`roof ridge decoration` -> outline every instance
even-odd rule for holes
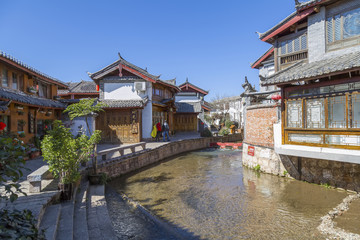
[[[63,85],[66,85],[66,83],[56,78],[50,76],[30,66],[19,60],[8,54],[3,51],[0,50],[0,56],[5,58],[33,72],[47,78]]]
[[[182,88],[180,87],[187,84],[193,87],[194,88],[196,89],[194,90],[199,90],[205,94],[207,95],[209,92],[210,91],[207,91],[193,84],[188,81],[188,77],[187,77],[185,82],[179,85],[179,88]]]

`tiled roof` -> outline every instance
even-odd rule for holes
[[[268,50],[253,63],[251,65],[252,68],[256,68],[259,67],[260,64],[270,56],[272,55],[274,51],[274,47],[272,45]]]
[[[263,33],[259,33],[259,38],[262,39],[264,38],[271,33],[282,26],[293,18],[297,15],[297,12],[296,11],[292,13],[280,22],[270,29]]]
[[[22,67],[27,69],[28,70],[44,77],[61,84],[64,85],[66,85],[67,84],[63,82],[58,79],[52,77],[39,71],[36,69],[31,67],[15,58],[10,55],[5,53],[6,52],[0,51],[0,56],[5,58],[17,64]]]
[[[356,52],[347,54],[340,56],[309,63],[305,61],[299,62],[281,71],[280,71],[269,77],[264,79],[261,85],[273,85],[291,82],[296,81],[301,81],[311,79],[315,79],[320,77],[324,75],[334,75],[340,72],[351,70],[360,68],[360,52]]]
[[[158,83],[167,85],[174,88],[179,91],[181,90],[176,86],[176,79],[166,80],[161,80],[160,77],[161,75],[156,76],[149,73],[148,73],[147,69],[144,69],[137,66],[127,61],[119,55],[120,59],[100,70],[94,73],[88,73],[88,74],[93,80],[97,80],[116,69],[120,63],[132,69],[153,80]]]
[[[145,105],[147,101],[147,99],[145,100],[114,100],[106,99],[102,99],[98,101],[104,103],[107,105],[105,108],[143,108]]]
[[[199,102],[176,102],[175,105],[177,109],[176,112],[179,113],[200,113],[202,111],[201,108],[201,103]]]
[[[82,80],[81,82],[72,82],[68,83],[69,89],[67,90],[62,90],[64,89],[58,90],[58,94],[60,95],[64,95],[70,93],[98,93],[98,91],[96,91],[96,86],[95,82],[91,81],[86,81]]]
[[[328,0],[309,0],[311,1],[299,2],[299,4],[296,4],[296,8],[299,12],[299,10],[303,10],[305,8],[309,7],[313,5],[315,5],[319,3],[327,1]]]
[[[0,111],[5,111],[9,108],[8,107],[11,102],[11,100],[7,101],[0,101]]]
[[[0,86],[0,99],[12,100],[16,102],[24,103],[25,104],[38,106],[45,107],[62,108],[66,108],[66,105],[58,101],[44,98],[36,97],[38,96],[31,95],[18,91],[12,89],[2,88]]]
[[[89,73],[90,78],[94,79],[98,79],[104,74],[105,74],[114,70],[114,67],[116,67],[121,63],[133,69],[150,78],[154,80],[155,80],[159,79],[160,75],[158,76],[153,75],[147,72],[147,69],[143,69],[127,61],[120,56],[120,59],[102,69],[94,73]]]

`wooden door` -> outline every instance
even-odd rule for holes
[[[197,130],[197,114],[175,114],[174,123],[175,121],[175,131],[186,132],[193,131],[191,132],[196,132]]]
[[[139,128],[140,130],[140,125],[139,110],[107,110],[104,112],[100,113],[96,120],[96,129],[102,131],[102,138],[101,142],[106,143],[131,143],[140,142],[141,138]]]

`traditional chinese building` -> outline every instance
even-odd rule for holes
[[[175,102],[174,95],[181,90],[176,85],[175,80],[161,80],[159,76],[152,75],[145,69],[139,67],[127,61],[119,55],[119,59],[106,67],[96,72],[89,75],[98,86],[99,90],[99,100],[107,104],[104,112],[100,113],[96,120],[96,129],[102,130],[102,137],[103,141],[112,143],[119,142],[138,142],[144,139],[151,138],[151,132],[154,125],[158,122],[162,123],[167,119],[171,132],[174,127],[174,122]]]
[[[58,91],[58,95],[63,99],[72,99],[93,98],[98,98],[99,96],[99,92],[96,88],[96,86],[95,82],[91,81],[85,81],[83,80],[79,82],[71,82],[67,83],[68,87],[68,89],[62,89]]]
[[[4,122],[7,126],[5,131],[15,132],[21,135],[25,134],[24,141],[29,142],[36,136],[40,137],[45,134],[45,130],[50,127],[53,120],[60,118],[61,112],[65,109],[66,105],[56,100],[58,93],[58,89],[68,87],[65,83],[55,78],[49,76],[21,62],[4,52],[0,52],[0,121]]]
[[[262,86],[278,86],[281,90],[281,123],[273,125],[274,143],[274,151],[280,158],[282,164],[297,178],[312,182],[325,183],[359,191],[359,184],[358,167],[360,163],[360,150],[360,99],[359,95],[360,85],[360,2],[356,0],[341,1],[327,0],[313,0],[301,3],[296,2],[296,11],[272,28],[259,36],[261,40],[271,44],[274,50],[274,64],[275,74],[261,78]],[[342,165],[340,173],[338,167]]]
[[[206,122],[204,118],[204,114],[210,112],[210,106],[204,99],[208,92],[192,84],[186,79],[185,83],[179,85],[181,92],[177,93],[175,97],[176,101],[175,127],[174,131],[178,131],[182,132],[186,131],[190,131],[194,132],[203,130],[206,124]]]

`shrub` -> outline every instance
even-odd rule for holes
[[[229,120],[226,120],[225,122],[225,126],[228,128],[230,128],[231,125],[233,125],[233,122]]]
[[[212,137],[212,135],[211,131],[207,128],[206,128],[200,133],[201,137]]]
[[[45,240],[45,236],[43,231],[39,231],[36,226],[36,220],[32,214],[31,211],[27,210],[20,211],[16,210],[10,212],[3,208],[0,212],[0,239],[30,239]]]
[[[226,136],[230,134],[230,132],[228,128],[224,127],[219,131],[219,135],[222,136]]]

